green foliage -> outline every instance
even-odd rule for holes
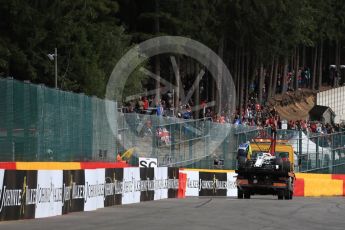
[[[124,53],[130,45],[130,37],[119,24],[116,15],[119,7],[116,1],[103,0],[95,1],[78,0],[74,1],[46,1],[2,0],[0,7],[0,28],[2,32],[0,36],[0,74],[13,76],[20,79],[43,83],[54,86],[54,64],[47,59],[47,54],[53,52],[55,47],[58,47],[59,86],[65,90],[70,90],[103,97],[106,83],[116,62]]]
[[[45,55],[53,52],[54,48],[58,47],[59,81],[60,88],[103,97],[106,83],[116,62],[134,44],[159,35],[176,35],[189,37],[203,43],[218,53],[220,46],[220,40],[224,41],[224,56],[231,56],[236,48],[244,48],[264,64],[271,63],[272,56],[279,57],[291,56],[294,48],[300,46],[313,47],[321,41],[344,41],[345,21],[345,4],[340,0],[211,0],[117,0],[77,0],[73,1],[63,0],[0,0],[0,75],[14,77],[21,80],[27,80],[52,86],[54,85],[54,66]],[[142,90],[145,77],[137,71],[128,82],[128,92]],[[166,67],[162,66],[160,71],[167,72]]]

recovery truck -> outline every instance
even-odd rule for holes
[[[236,182],[238,191],[238,199],[250,199],[251,195],[257,194],[262,195],[277,195],[279,200],[285,199],[288,200],[292,199],[293,195],[295,178],[294,169],[294,153],[293,148],[287,141],[279,140],[278,141],[274,138],[267,139],[254,139],[251,141],[240,145],[238,149],[237,158],[238,165],[236,170],[237,176]]]

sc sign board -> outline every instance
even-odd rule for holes
[[[156,168],[157,166],[157,158],[143,158],[139,157],[139,167],[142,168]]]

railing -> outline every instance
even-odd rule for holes
[[[321,169],[328,169],[332,171],[332,166],[341,164],[345,159],[345,131],[328,134],[312,133],[308,133],[298,130],[277,130],[277,139],[282,139],[287,140],[293,147],[295,152],[296,170],[302,172],[307,171],[311,171]],[[257,134],[259,135],[263,132],[270,132],[270,130],[268,129],[264,131],[256,130],[243,133],[239,133],[237,139],[242,143],[246,141],[250,141],[251,138]]]

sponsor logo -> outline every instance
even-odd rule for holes
[[[229,189],[233,189],[237,188],[235,181],[229,181],[231,180],[223,181],[217,179],[211,180],[201,180],[203,179],[196,180],[192,180],[188,178],[187,181],[187,188],[197,188],[200,192],[202,189],[209,190]]]
[[[115,180],[109,177],[102,183],[97,182],[93,184],[86,181],[85,184],[78,184],[72,180],[68,187],[65,183],[60,187],[56,187],[52,181],[49,186],[42,187],[38,183],[36,188],[30,188],[26,184],[20,189],[7,189],[7,187],[0,188],[0,212],[6,207],[29,205],[35,205],[45,203],[61,202],[64,207],[66,201],[80,199],[84,199],[84,202],[91,198],[98,197],[103,197],[104,201],[107,196],[110,196],[134,192],[153,191],[160,189],[178,189],[179,185],[179,180],[175,178],[171,179],[157,179],[151,180],[147,178],[144,180],[135,180],[125,181]]]
[[[4,186],[2,191],[1,196],[0,212],[1,212],[4,207],[11,206],[21,206],[22,202],[22,189],[6,189],[6,186]]]
[[[123,194],[131,192],[136,192],[141,191],[139,192],[148,191],[154,191],[160,189],[178,189],[179,185],[179,183],[178,179],[157,179],[151,180],[148,178],[145,180],[119,181],[115,180],[114,182],[109,182],[104,184],[104,198],[107,196],[111,196],[115,194]],[[109,177],[107,181],[111,180]]]
[[[139,167],[142,168],[153,168],[157,167],[157,158],[139,158]]]

